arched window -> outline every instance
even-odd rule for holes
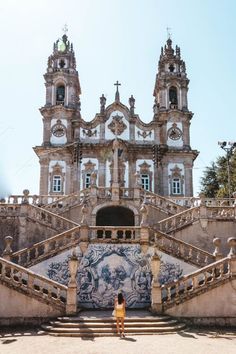
[[[177,88],[173,86],[171,88],[170,86],[169,93],[169,101],[170,105],[176,105],[178,104],[177,93]]]
[[[57,87],[56,94],[56,103],[57,105],[62,104],[64,104],[65,94],[65,87],[62,85],[61,85]]]

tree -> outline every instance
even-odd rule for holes
[[[211,198],[225,198],[229,197],[229,181],[230,183],[230,196],[236,189],[236,152],[229,158],[229,175],[228,172],[228,165],[227,156],[221,156],[216,159],[216,162],[212,162],[210,166],[206,168],[201,179],[201,192],[205,194],[206,197]],[[230,176],[230,181],[228,180]]]

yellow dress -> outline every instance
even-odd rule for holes
[[[125,307],[124,303],[120,304],[118,304],[118,301],[115,305],[115,310],[116,318],[124,318],[125,316]]]

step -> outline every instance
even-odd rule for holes
[[[42,326],[43,329],[49,334],[59,335],[66,336],[88,336],[86,335],[94,336],[98,336],[117,335],[116,332],[116,328],[110,329],[111,330],[105,329],[96,329],[96,330],[85,328],[87,329],[79,329],[57,328],[50,326]],[[170,333],[179,331],[184,329],[185,328],[185,324],[181,323],[180,324],[173,326],[164,327],[158,328],[160,327],[138,328],[132,328],[134,327],[129,328],[125,327],[125,333],[128,335],[152,334],[161,333],[166,333],[166,332]]]
[[[110,316],[108,317],[96,317],[90,316],[92,317],[84,316],[78,316],[74,317],[58,317],[59,321],[65,323],[63,322],[69,323],[67,322],[74,323],[80,323],[82,322],[93,323],[108,322],[114,322],[115,318]],[[142,317],[129,316],[125,317],[125,322],[134,322],[132,321],[139,322],[149,322],[166,321],[171,320],[171,316],[144,316]]]

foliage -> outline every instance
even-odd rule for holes
[[[206,167],[205,171],[203,172],[203,176],[201,179],[201,192],[205,194],[206,197],[211,198],[225,198],[229,197],[229,190],[228,169],[229,166],[230,184],[230,196],[236,189],[236,153],[235,151],[229,160],[229,165],[227,160],[227,156],[221,156],[217,158],[215,162],[212,162],[210,166]]]

